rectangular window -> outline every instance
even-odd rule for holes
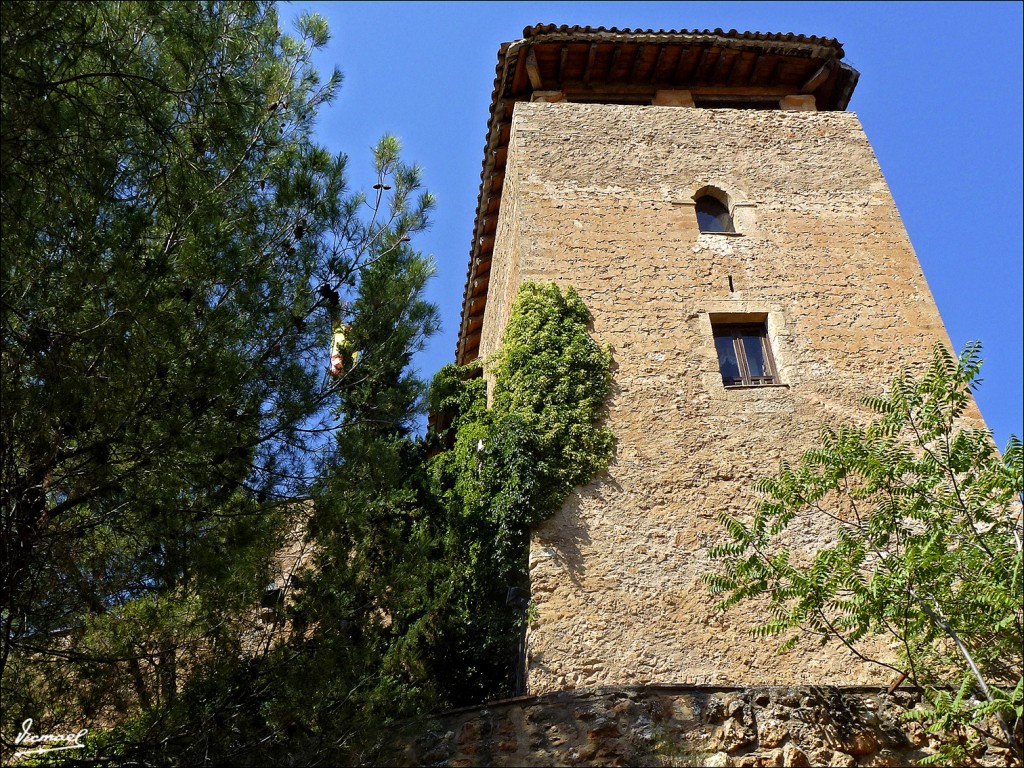
[[[735,323],[721,324],[713,323],[713,332],[723,383],[725,387],[780,384],[769,344],[765,324],[761,323]]]

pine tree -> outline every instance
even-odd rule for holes
[[[432,266],[420,256],[398,242],[364,271],[350,335],[360,354],[350,374],[339,386],[336,412],[341,423],[318,484],[307,536],[314,553],[311,566],[297,576],[294,586],[295,603],[289,613],[294,641],[278,653],[288,657],[265,727],[274,733],[292,729],[288,745],[336,762],[347,750],[370,747],[386,720],[432,710],[440,704],[436,682],[426,672],[425,657],[439,650],[434,611],[446,578],[446,567],[439,555],[425,478],[425,443],[415,432],[425,386],[409,367],[410,357],[436,327],[436,311],[421,296]]]
[[[383,319],[398,308],[421,318],[419,333],[430,332],[430,310],[410,294],[375,295],[377,269],[408,250],[407,238],[424,227],[432,199],[418,191],[419,174],[399,162],[396,141],[386,136],[375,153],[377,182],[371,195],[348,191],[346,157],[331,155],[311,140],[314,117],[340,85],[337,71],[321,83],[310,56],[328,40],[326,22],[313,15],[299,21],[297,36],[281,35],[273,5],[265,2],[4,2],[2,9],[0,154],[0,246],[3,254],[0,449],[0,642],[0,688],[5,704],[0,732],[10,735],[21,712],[45,710],[52,726],[131,711],[169,712],[186,683],[225,660],[238,658],[266,580],[267,562],[311,487],[334,430],[381,417],[378,404],[367,401],[358,416],[334,414],[339,390],[355,391],[407,361]],[[327,366],[332,329],[349,324],[358,361],[332,375]],[[428,271],[423,260],[405,256],[395,270]]]

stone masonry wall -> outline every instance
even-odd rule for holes
[[[812,687],[759,687],[734,690],[672,686],[652,686],[565,692],[508,700],[405,723],[382,736],[386,746],[362,757],[366,764],[403,766],[442,765],[460,768],[471,766],[717,766],[905,766],[933,752],[937,745],[918,723],[905,721],[900,715],[918,704],[915,693],[898,691],[892,696],[876,691]],[[983,745],[977,755],[978,765],[1009,765],[1008,752],[993,745]]]
[[[521,280],[551,280],[575,287],[592,312],[594,337],[612,348],[614,383],[606,417],[619,442],[610,471],[574,493],[559,515],[536,528],[531,548],[530,579],[537,614],[528,635],[528,692],[535,693],[612,684],[668,683],[725,685],[886,683],[890,678],[839,647],[799,647],[780,657],[773,642],[753,639],[748,631],[765,617],[757,608],[717,616],[701,577],[711,566],[705,548],[723,539],[717,513],[747,514],[757,502],[751,483],[816,443],[820,424],[867,417],[862,398],[879,392],[904,364],[924,364],[935,341],[950,344],[896,208],[858,119],[852,113],[731,110],[562,103],[517,103],[480,354],[494,352]],[[726,390],[721,383],[709,313],[764,313],[783,386]],[[699,233],[693,196],[708,184],[729,194],[739,235]],[[791,543],[807,557],[833,534],[818,520],[795,525]],[[865,650],[885,656],[890,651],[880,639]]]

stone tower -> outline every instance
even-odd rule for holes
[[[606,684],[872,684],[888,680],[841,648],[796,649],[780,657],[773,641],[754,641],[748,631],[763,618],[756,609],[717,616],[701,577],[710,566],[705,547],[723,538],[715,514],[749,512],[757,501],[751,483],[816,443],[820,424],[867,417],[861,400],[948,337],[879,166],[856,115],[845,111],[858,78],[836,40],[790,34],[636,30],[534,26],[499,52],[457,358],[463,364],[495,352],[520,282],[533,279],[574,286],[591,311],[595,339],[613,348],[614,383],[607,418],[618,444],[610,471],[575,492],[558,515],[535,529],[530,552],[531,591],[538,610],[526,642],[527,690],[532,693]],[[809,523],[793,543],[811,552],[830,532]]]

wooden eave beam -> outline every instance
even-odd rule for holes
[[[697,77],[703,66],[706,60],[709,49],[705,48],[702,48],[693,67],[692,68],[683,82],[690,83],[697,83]]]
[[[827,80],[832,71],[832,60],[828,60],[809,77],[803,84],[800,89],[800,93],[810,93],[817,89],[823,83]]]
[[[563,45],[560,50],[560,54],[558,70],[558,80],[560,84],[565,78],[565,74],[567,62],[568,61],[569,49],[567,45]]]
[[[589,47],[586,64],[583,75],[583,81],[588,84],[592,76],[593,68],[593,64],[595,59],[597,48],[597,43],[592,42]]]
[[[727,92],[723,91],[722,84],[716,85],[707,85],[693,86],[688,89],[695,96],[707,96],[728,98],[734,96],[741,99],[746,98],[753,99],[789,95],[793,93],[792,87],[782,86],[750,86],[746,85],[730,87]]]
[[[569,101],[584,103],[616,103],[638,105],[648,105],[658,89],[657,85],[644,83],[638,84],[596,83],[588,85],[583,84],[566,83],[563,89]]]
[[[535,52],[532,46],[528,50],[525,57],[525,66],[527,74],[529,78],[530,84],[533,90],[543,90],[543,81],[541,75],[540,69]]]
[[[507,89],[500,92],[501,97],[507,100],[515,97],[516,94],[523,94],[527,89],[529,85],[529,78],[526,69],[525,63],[526,55],[520,55],[516,57],[513,73],[509,80]]]
[[[657,74],[663,63],[668,48],[667,44],[659,46],[657,55],[648,80],[649,84],[656,82]]]
[[[465,330],[467,334],[475,332],[479,330],[483,323],[483,315],[478,315],[468,319]]]
[[[629,80],[630,82],[634,82],[638,73],[640,64],[646,47],[645,45],[641,43],[636,47],[632,64],[630,69]]]
[[[721,57],[722,53],[721,49],[709,49],[707,55],[700,71],[696,72],[693,83],[707,85],[711,83],[711,74]]]
[[[489,272],[488,274],[473,280],[472,287],[472,295],[475,299],[486,295],[489,283]]]
[[[722,72],[727,59],[731,61],[733,57],[728,56],[729,51],[725,50],[720,50],[717,60],[707,80],[708,84],[718,84],[720,76]]]
[[[722,84],[726,85],[730,85],[734,71],[735,72],[737,63],[743,58],[743,51],[738,51],[730,58],[730,63],[722,78]]]
[[[466,337],[461,361],[459,361],[459,365],[465,365],[474,361],[479,357],[478,353],[480,342],[480,332],[475,333]]]
[[[669,79],[669,83],[674,85],[682,82],[681,75],[682,75],[683,65],[690,51],[689,46],[679,46],[679,55],[673,68]]]
[[[616,45],[613,49],[610,59],[610,63],[605,77],[605,81],[612,80],[612,75],[618,63],[621,53],[621,46]]]
[[[754,84],[757,74],[757,70],[762,60],[763,56],[762,52],[758,52],[755,57],[747,78],[747,84],[750,85]]]

